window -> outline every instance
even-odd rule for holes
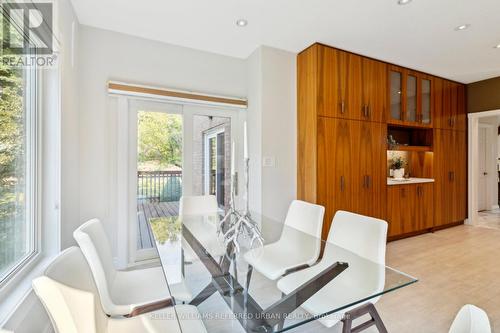
[[[36,86],[36,70],[31,68],[26,69],[7,67],[0,63],[0,283],[4,282],[33,257],[37,252],[37,232],[36,203],[37,179],[36,175],[37,167],[37,149]]]

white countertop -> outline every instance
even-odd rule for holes
[[[410,177],[412,178],[401,180],[396,180],[393,178],[387,178],[387,185],[399,185],[410,184],[423,183],[427,183],[434,182],[434,179],[426,178],[416,178]]]

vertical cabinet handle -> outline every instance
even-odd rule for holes
[[[449,171],[449,181],[454,181],[455,179],[455,173],[453,171]]]
[[[340,179],[340,188],[341,192],[343,192],[345,187],[345,181],[344,176],[341,176]]]
[[[367,176],[367,188],[370,188],[371,184],[371,176],[367,175],[366,178]]]
[[[345,102],[343,99],[341,102],[341,114],[344,114],[345,112]]]

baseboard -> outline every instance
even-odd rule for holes
[[[457,226],[464,224],[464,221],[458,221],[460,222],[456,222],[450,223],[445,225],[437,226],[430,228],[413,232],[403,234],[394,236],[390,236],[386,239],[390,242],[398,240],[416,236],[428,233],[430,233],[444,229]]]

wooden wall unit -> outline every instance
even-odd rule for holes
[[[322,237],[327,236],[334,213],[338,210],[346,210],[389,220],[389,238],[396,238],[465,220],[466,206],[465,86],[423,73],[403,68],[320,44],[315,44],[298,54],[298,198],[325,206],[326,210]],[[435,183],[398,185],[387,186],[387,130],[396,126],[416,131],[429,132],[429,140],[413,140],[424,146],[400,146],[412,155],[412,166],[417,176],[435,179]],[[397,93],[391,85],[391,69],[401,71],[401,120],[394,119],[392,106],[388,103],[392,94]],[[415,101],[405,102],[407,85],[414,82],[416,86],[411,94]],[[407,115],[408,107],[416,112],[409,120]]]

